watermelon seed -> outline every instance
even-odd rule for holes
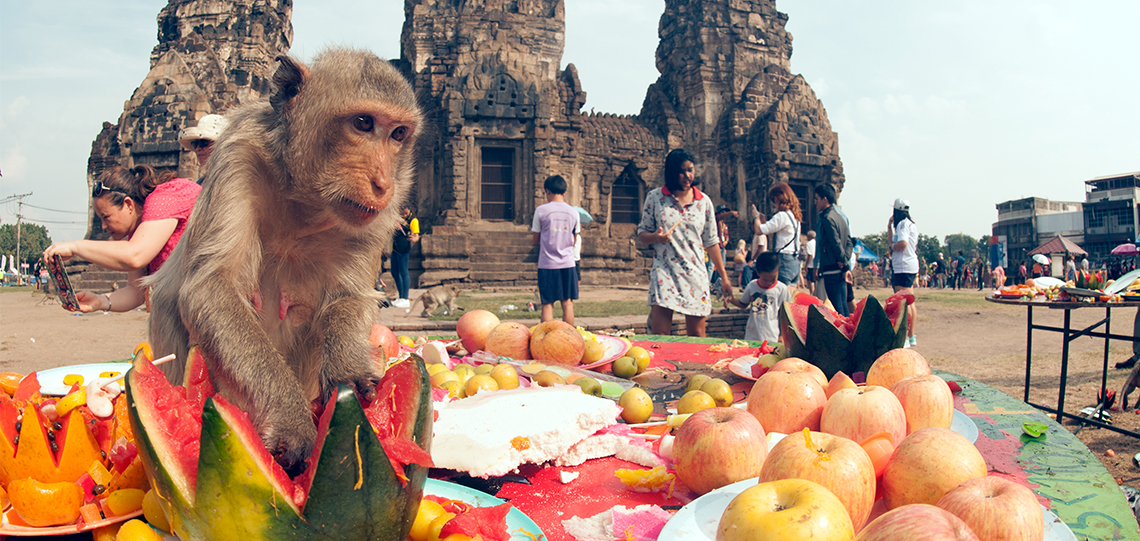
[[[52,441],[50,445],[51,449],[53,453],[57,453],[59,449],[57,443],[53,441]]]
[[[14,443],[15,445],[19,445],[19,441],[20,437],[19,434],[16,434],[14,438]]]
[[[50,441],[54,442],[56,438],[55,432],[51,430],[47,430],[47,436],[49,440]]]
[[[101,449],[100,451],[102,458],[103,462],[107,460],[107,456],[106,451],[105,451]]]
[[[96,484],[92,489],[92,493],[95,495],[99,495],[103,493],[106,489],[105,485],[100,484]]]
[[[16,432],[20,432],[22,428],[22,421],[17,421],[15,424],[15,428]]]
[[[57,431],[62,429],[62,425],[61,423],[57,421],[53,421],[52,425],[55,430]]]

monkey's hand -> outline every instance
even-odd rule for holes
[[[377,385],[384,372],[383,363],[374,363],[372,358],[373,348],[368,340],[372,320],[363,314],[375,313],[367,309],[375,304],[375,300],[364,297],[346,297],[333,302],[322,314],[320,323],[325,332],[320,369],[321,399],[326,400],[333,394],[340,383],[349,384],[366,403],[375,399]]]

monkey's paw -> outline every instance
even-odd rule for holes
[[[322,378],[322,401],[326,401],[335,393],[340,382],[351,386],[364,403],[372,402],[377,396],[376,389],[383,374],[377,372],[370,362],[357,373],[337,373],[331,370],[326,370]]]
[[[291,419],[283,419],[281,423],[271,423],[259,431],[263,442],[275,460],[291,478],[303,473],[308,467],[307,460],[311,454],[316,438],[316,428],[308,415],[301,417],[295,417]]]

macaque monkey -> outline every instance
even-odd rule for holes
[[[421,317],[427,318],[439,307],[444,306],[446,314],[451,314],[456,311],[462,309],[455,305],[455,301],[461,293],[460,289],[454,285],[437,285],[427,290],[416,299],[404,312],[409,314],[418,302],[423,304],[423,310]]]
[[[394,67],[372,54],[358,50],[330,49],[318,55],[310,68],[284,55],[273,77],[274,92],[268,101],[244,106],[226,114],[231,123],[217,140],[195,208],[183,237],[162,269],[147,280],[153,289],[149,336],[157,356],[176,353],[179,366],[167,370],[168,379],[180,384],[189,347],[197,344],[204,352],[213,385],[228,400],[246,411],[274,459],[293,475],[303,470],[317,433],[309,406],[314,399],[326,400],[340,383],[349,383],[364,398],[371,401],[384,368],[373,365],[368,337],[371,325],[379,317],[378,294],[372,289],[384,246],[389,246],[412,181],[415,140],[422,120],[412,87]]]

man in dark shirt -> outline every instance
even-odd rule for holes
[[[847,276],[850,272],[848,264],[852,248],[847,224],[834,207],[836,200],[835,188],[828,182],[816,186],[814,190],[814,201],[820,217],[816,242],[817,269],[824,283],[825,290],[836,311],[842,315],[849,316],[846,281]]]

